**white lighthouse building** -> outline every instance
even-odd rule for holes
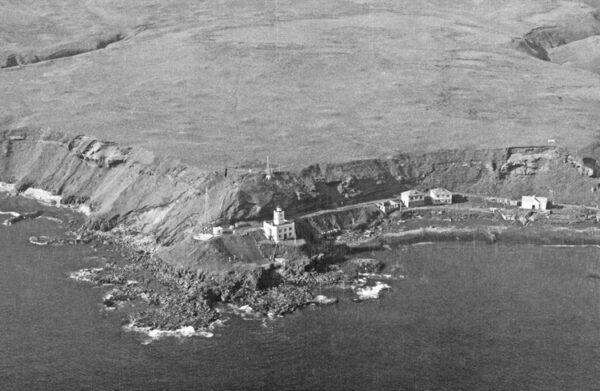
[[[273,221],[264,221],[263,226],[264,233],[267,238],[277,243],[283,240],[289,240],[296,239],[295,225],[294,221],[288,220],[285,219],[285,212],[278,206],[273,213]]]

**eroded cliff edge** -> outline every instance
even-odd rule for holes
[[[151,152],[82,136],[74,137],[28,128],[0,131],[0,181],[14,183],[19,192],[31,187],[41,188],[63,197],[63,203],[90,207],[88,227],[95,230],[110,231],[128,240],[133,245],[155,255],[169,264],[190,269],[221,270],[233,267],[231,263],[221,262],[229,256],[220,246],[192,240],[192,233],[201,231],[211,220],[224,224],[267,217],[275,206],[280,205],[293,217],[312,211],[391,196],[409,188],[425,189],[442,186],[457,192],[512,197],[528,194],[548,195],[558,202],[597,204],[598,192],[590,191],[598,185],[593,145],[589,156],[576,156],[556,146],[538,146],[483,150],[449,150],[426,154],[402,153],[387,158],[355,161],[339,164],[316,163],[298,172],[275,172],[270,180],[265,177],[264,167],[240,170],[208,171],[186,165],[175,159],[167,160],[157,158]],[[205,191],[209,193],[208,216],[205,215]]]

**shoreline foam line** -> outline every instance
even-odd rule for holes
[[[0,211],[0,215],[5,214],[11,215],[11,216],[15,217],[19,217],[21,214],[17,212],[11,211]]]
[[[211,338],[215,335],[213,332],[203,329],[196,330],[193,326],[186,326],[173,330],[153,329],[149,327],[143,327],[135,326],[132,322],[122,327],[127,331],[140,333],[149,338],[142,343],[145,345],[149,344],[154,341],[167,337],[186,338],[197,336],[205,338]]]

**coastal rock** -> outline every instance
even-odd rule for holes
[[[307,287],[301,287],[290,285],[283,285],[263,291],[257,291],[243,299],[243,303],[250,306],[256,311],[265,315],[271,314],[278,315],[282,315],[289,313],[314,301],[313,295]]]
[[[351,264],[357,268],[357,272],[364,273],[378,273],[385,266],[382,262],[378,260],[369,258],[360,258],[356,259],[349,260]]]
[[[164,303],[164,304],[157,308],[152,308],[136,315],[132,320],[132,324],[137,327],[148,327],[152,329],[171,330],[181,329],[183,327],[192,327],[195,329],[205,328],[218,319],[218,313],[213,309],[203,300],[195,300],[188,297],[169,296]]]
[[[25,220],[34,219],[41,216],[44,213],[40,211],[35,211],[33,212],[23,213],[16,216],[14,216],[8,219],[3,223],[6,225],[12,225]]]

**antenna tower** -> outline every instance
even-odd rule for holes
[[[272,171],[270,165],[269,156],[267,156],[266,171],[266,179],[269,180],[271,179]]]

